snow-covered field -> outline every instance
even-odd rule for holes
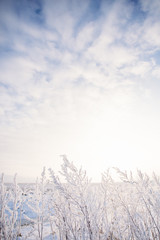
[[[50,168],[50,179],[46,179],[45,168],[41,175],[41,180],[33,184],[17,184],[15,175],[13,184],[4,184],[3,174],[1,180],[0,203],[0,239],[42,239],[47,240],[51,239],[58,240],[107,240],[111,239],[118,240],[133,240],[137,239],[141,240],[160,239],[160,182],[158,177],[154,175],[152,179],[138,171],[137,176],[133,178],[132,173],[128,174],[117,169],[116,170],[121,182],[115,182],[108,171],[103,174],[101,183],[97,184],[91,183],[88,179],[84,170],[78,169],[64,157],[62,168],[62,173],[65,183],[62,183]]]

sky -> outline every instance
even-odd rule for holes
[[[69,160],[73,162],[78,168],[82,166],[93,181],[100,181],[102,173],[108,168],[113,166],[127,171],[139,169],[149,174],[153,171],[160,175],[160,0],[154,0],[29,0],[0,0],[0,172],[11,175],[18,174],[25,177],[36,177],[40,175],[44,166],[52,168],[57,174],[63,161],[60,155],[66,154]]]

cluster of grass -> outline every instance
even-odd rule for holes
[[[102,174],[102,181],[98,184],[92,184],[83,169],[77,169],[64,155],[63,160],[62,168],[60,173],[65,180],[64,184],[60,179],[58,175],[57,177],[51,168],[49,171],[50,175],[50,179],[46,178],[45,168],[41,175],[41,180],[32,186],[32,190],[27,184],[23,189],[17,184],[15,176],[12,187],[6,188],[2,178],[1,182],[0,203],[0,239],[48,239],[65,240],[123,240],[143,240],[160,239],[160,180],[154,173],[152,179],[140,171],[137,171],[137,176],[133,178],[132,173],[123,172],[116,168],[115,170],[121,181],[116,183],[111,176],[109,170]],[[23,231],[26,226],[28,231]],[[24,218],[26,222],[24,225]]]

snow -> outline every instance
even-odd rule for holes
[[[10,239],[49,240],[61,240],[65,239],[72,240],[101,240],[113,238],[114,239],[132,239],[139,239],[144,240],[157,239],[160,234],[160,181],[158,177],[154,175],[152,180],[147,175],[137,171],[137,177],[133,178],[132,174],[128,174],[117,169],[117,173],[123,182],[115,182],[110,175],[109,171],[104,173],[102,178],[102,182],[98,184],[93,184],[89,181],[85,171],[78,169],[64,157],[64,163],[62,167],[62,173],[66,180],[65,184],[60,181],[58,176],[55,176],[54,172],[50,170],[50,182],[49,184],[44,169],[41,176],[41,181],[34,184],[17,184],[15,176],[14,183],[9,185],[4,184],[3,177],[1,181],[0,202],[1,210],[0,221],[1,225],[0,236],[2,240]]]

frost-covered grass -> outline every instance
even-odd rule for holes
[[[114,169],[122,182],[115,182],[111,176],[109,170],[102,174],[102,181],[98,184],[93,184],[89,181],[85,171],[78,169],[64,156],[62,165],[61,174],[65,180],[65,184],[61,182],[58,176],[55,175],[51,168],[49,171],[50,175],[50,179],[46,179],[46,173],[44,169],[41,175],[41,179],[34,184],[30,185],[24,184],[17,184],[15,175],[13,184],[7,185],[3,182],[3,174],[1,178],[0,203],[0,239],[33,239],[75,240],[107,240],[111,239],[116,240],[141,240],[160,239],[160,180],[154,173],[152,180],[146,175],[137,170],[137,176],[133,178],[132,173],[121,172],[119,169]]]

